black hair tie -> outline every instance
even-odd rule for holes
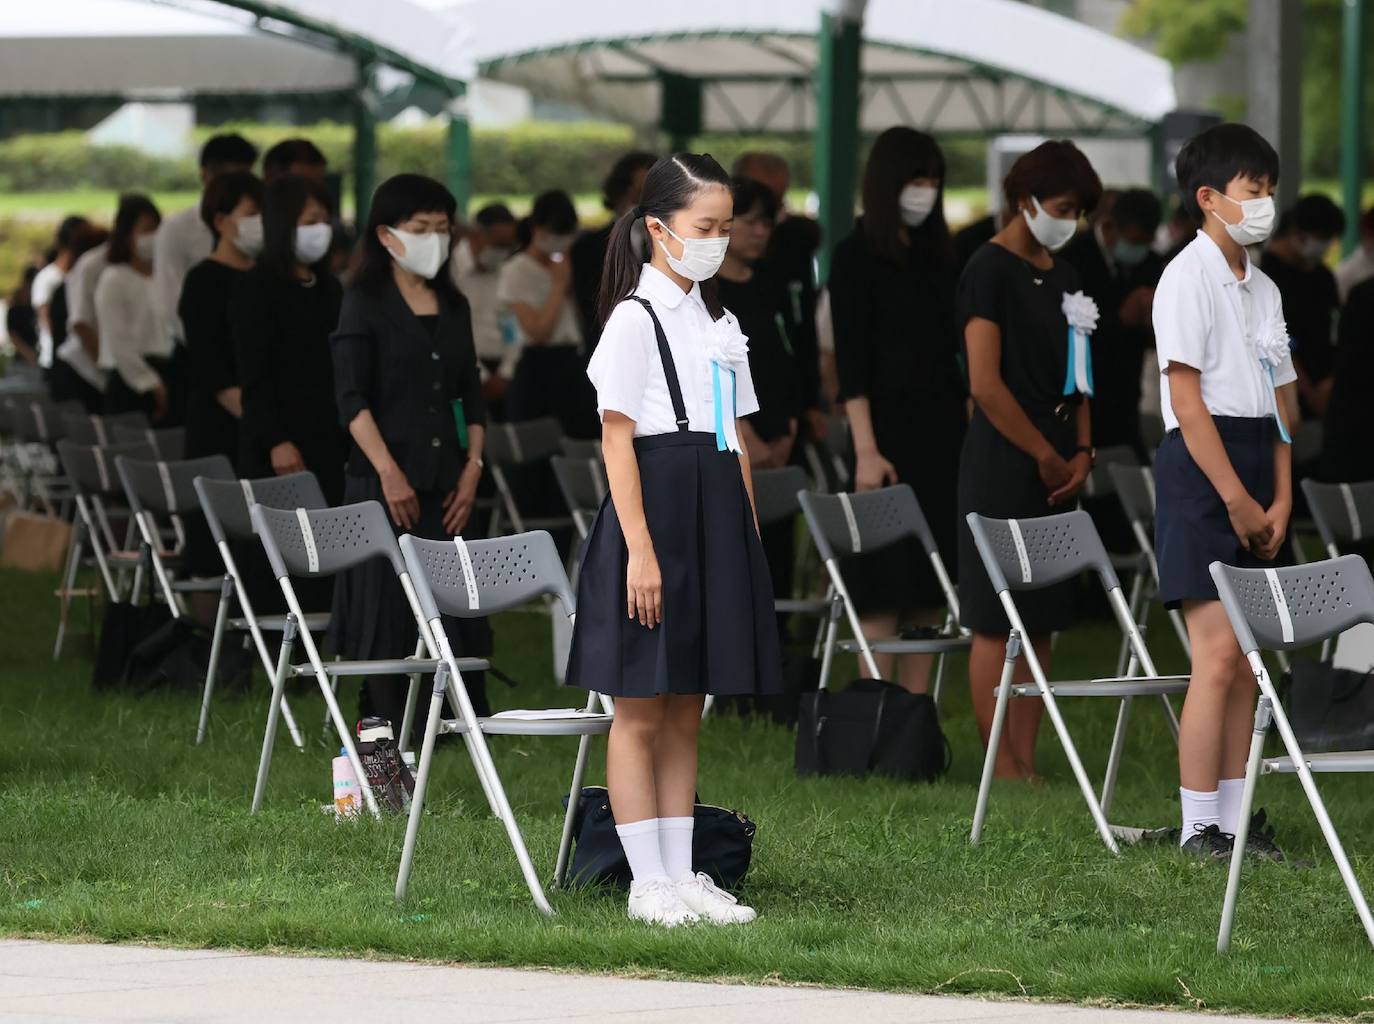
[[[636,204],[629,212],[629,217],[636,220],[641,219],[645,216],[642,206]]]

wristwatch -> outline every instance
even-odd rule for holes
[[[469,457],[467,461],[470,463],[475,463],[480,469],[484,470],[485,466],[484,460],[479,457]]]
[[[1090,460],[1090,466],[1095,467],[1097,456],[1097,451],[1095,447],[1090,445],[1079,445],[1074,450],[1075,455],[1082,453],[1088,455]]]

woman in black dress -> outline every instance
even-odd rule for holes
[[[328,337],[338,323],[342,292],[339,282],[322,266],[332,239],[330,195],[321,182],[289,174],[271,181],[264,190],[262,214],[264,245],[256,266],[246,273],[233,301],[231,325],[240,378],[242,409],[239,472],[248,479],[309,470],[315,474],[329,503],[338,504],[342,497],[346,436],[339,426]]]
[[[966,418],[953,305],[954,275],[951,242],[942,207],[944,156],[932,137],[905,127],[894,127],[876,138],[866,166],[863,184],[864,213],[852,234],[835,247],[829,285],[840,392],[856,449],[855,490],[866,491],[901,482],[912,486],[947,566],[953,566],[956,547],[955,501],[959,446]],[[941,623],[945,598],[919,542],[910,538],[881,551],[845,559],[841,569],[868,636],[892,635],[903,622]],[[899,670],[900,684],[917,693],[926,690],[931,657],[905,656]],[[879,669],[890,675],[892,656],[877,655]]]
[[[481,474],[485,416],[469,304],[453,286],[448,271],[450,230],[457,207],[453,196],[436,180],[404,173],[385,181],[373,195],[357,280],[345,295],[338,326],[331,339],[340,420],[352,436],[344,488],[345,503],[373,500],[385,503],[396,531],[430,539],[475,536],[468,526]],[[414,653],[418,627],[392,567],[376,560],[344,572],[336,585],[331,629],[332,649],[352,660],[401,658]],[[370,677],[366,682],[362,715],[379,715],[400,729],[407,691],[408,677]],[[446,620],[445,628],[459,656],[486,657],[492,650],[487,620]],[[488,714],[479,681],[464,676],[479,714]],[[422,735],[427,709],[421,706],[414,727]]]
[[[735,215],[728,249],[716,278],[722,305],[734,315],[748,340],[748,360],[760,406],[759,411],[741,419],[739,434],[755,470],[788,466],[798,432],[798,421],[803,411],[802,376],[795,352],[815,350],[814,338],[802,337],[812,329],[797,319],[787,282],[770,272],[763,260],[779,210],[775,194],[760,183],[736,178],[732,183]],[[791,520],[762,526],[761,535],[776,594],[791,594],[795,533]]]
[[[251,172],[233,172],[215,177],[206,188],[200,207],[201,218],[211,231],[216,244],[210,256],[193,267],[185,277],[178,306],[188,352],[188,404],[186,420],[186,452],[189,459],[221,454],[236,463],[239,456],[238,420],[242,417],[242,398],[230,326],[231,301],[262,248],[263,237],[260,210],[263,184]]]
[[[1062,300],[1081,289],[1078,271],[1054,254],[1073,237],[1081,214],[1093,211],[1103,187],[1084,154],[1067,141],[1046,142],[1017,160],[1004,182],[1005,202],[1020,214],[974,254],[958,281],[958,320],[963,332],[974,411],[960,458],[958,498],[960,521],[959,583],[962,624],[974,633],[969,669],[975,712],[986,744],[1010,627],[981,562],[964,517],[972,511],[998,519],[1042,517],[1071,507],[1093,464],[1089,404],[1080,393],[1065,394],[1069,333]],[[1040,700],[1013,701],[996,764],[997,777],[1034,778],[1034,746],[1042,710]],[[1072,625],[1071,581],[1037,592],[1019,606],[1038,657],[1049,670],[1051,634]],[[1022,658],[1015,681],[1031,679]]]

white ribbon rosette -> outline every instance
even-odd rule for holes
[[[706,337],[705,346],[711,372],[710,382],[714,414],[715,430],[718,450],[739,453],[741,449],[736,430],[737,402],[737,372],[747,366],[748,352],[748,340],[732,314],[727,312],[718,320],[714,321]],[[728,411],[723,386],[725,381],[729,382]]]
[[[1093,299],[1081,291],[1063,294],[1061,307],[1068,325],[1068,355],[1066,377],[1063,394],[1068,395],[1078,392],[1090,397],[1094,394],[1090,347],[1087,338],[1096,328],[1100,315],[1098,307]]]
[[[1268,376],[1273,404],[1273,413],[1281,439],[1286,443],[1291,443],[1291,439],[1279,411],[1276,391],[1275,372],[1289,356],[1291,351],[1289,335],[1285,321],[1279,316],[1274,316],[1262,325],[1252,340],[1254,350],[1258,359]]]

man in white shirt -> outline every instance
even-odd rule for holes
[[[1360,244],[1334,269],[1341,304],[1344,305],[1352,289],[1357,285],[1374,276],[1374,207],[1370,207],[1361,217],[1359,223]]]
[[[78,238],[89,226],[88,220],[79,216],[68,216],[60,223],[55,240],[55,254],[53,260],[39,271],[31,286],[31,303],[38,317],[39,335],[38,360],[41,367],[45,369],[51,368],[54,354],[54,332],[49,316],[49,308],[53,295],[62,283],[74,263]]]
[[[184,279],[191,268],[209,256],[214,244],[212,234],[201,218],[198,204],[164,218],[157,234],[154,255],[154,285],[159,319],[164,331],[173,342],[180,344],[184,341],[184,333],[177,311]],[[212,136],[202,148],[199,161],[202,187],[220,174],[251,170],[257,158],[257,149],[237,133]]]
[[[508,208],[500,203],[487,206],[478,211],[469,232],[455,247],[450,264],[450,274],[454,284],[470,303],[475,349],[484,377],[484,394],[489,403],[500,399],[513,374],[519,355],[519,346],[506,338],[501,325],[501,311],[497,293],[501,266],[513,255],[517,247],[516,220]]]

